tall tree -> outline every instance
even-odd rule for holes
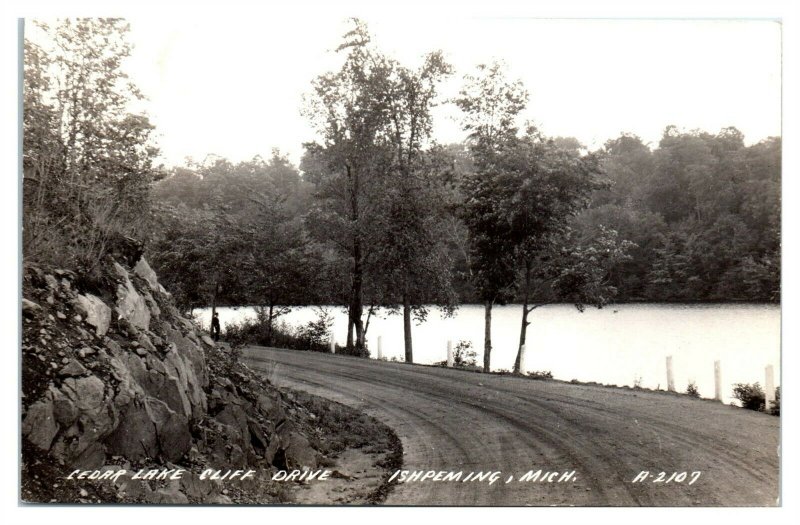
[[[439,52],[428,54],[419,70],[412,70],[383,55],[370,44],[370,36],[363,24],[356,20],[338,51],[347,51],[344,65],[338,73],[320,76],[315,82],[308,113],[324,139],[323,144],[308,146],[303,169],[317,185],[321,206],[310,215],[330,239],[332,230],[351,260],[348,335],[348,349],[363,354],[369,316],[375,304],[390,305],[398,298],[404,314],[406,359],[412,361],[411,323],[412,311],[423,316],[425,302],[444,300],[448,306],[452,304],[448,266],[435,233],[435,180],[432,176],[430,159],[425,153],[432,129],[431,109],[436,101],[436,87],[451,70]],[[420,284],[422,279],[442,285],[441,294],[430,293]],[[370,297],[366,323],[363,319],[365,293]]]
[[[502,167],[501,157],[517,144],[517,121],[528,100],[528,94],[521,82],[507,80],[504,66],[498,63],[479,65],[476,75],[466,75],[464,86],[455,102],[463,113],[462,127],[469,133],[469,145],[476,171],[465,178],[463,216],[470,234],[470,257],[471,273],[478,297],[484,303],[485,317],[483,369],[490,372],[492,343],[491,338],[491,317],[493,304],[503,304],[513,297],[516,281],[514,244],[509,235],[511,228],[502,211],[502,202],[509,192],[506,179],[509,175]]]
[[[380,218],[381,230],[371,262],[382,275],[386,287],[397,292],[389,295],[399,296],[403,314],[405,358],[406,362],[413,362],[412,326],[412,312],[421,322],[427,316],[427,304],[439,304],[450,314],[455,303],[450,276],[450,262],[444,243],[441,219],[444,212],[441,198],[442,188],[439,172],[450,167],[441,163],[441,157],[425,149],[432,131],[431,111],[436,102],[437,86],[451,71],[451,66],[444,61],[440,52],[434,52],[426,56],[423,64],[416,72],[390,60],[392,70],[387,97],[390,126],[386,136],[392,152],[389,179],[392,183],[385,188],[381,206],[384,212]]]
[[[598,158],[594,155],[581,155],[577,147],[562,147],[552,140],[547,140],[533,128],[529,128],[525,136],[521,138],[498,159],[501,170],[505,173],[503,192],[498,206],[510,227],[509,241],[514,247],[516,257],[522,269],[522,290],[523,300],[519,347],[515,364],[515,372],[519,372],[520,362],[525,348],[529,314],[536,308],[544,304],[540,297],[537,304],[530,305],[533,282],[552,281],[548,301],[571,301],[581,310],[586,302],[602,307],[616,290],[606,282],[607,264],[619,258],[623,247],[615,245],[611,238],[616,232],[605,232],[588,247],[577,247],[567,250],[571,220],[588,205],[592,193],[604,186],[599,177],[601,170]],[[599,260],[598,254],[604,254],[604,261]]]
[[[375,273],[380,275],[381,284],[384,289],[384,305],[394,309],[396,304],[402,310],[404,331],[405,357],[406,362],[413,362],[413,352],[411,326],[413,316],[420,323],[426,319],[429,305],[438,305],[447,316],[453,313],[457,300],[452,284],[451,269],[452,263],[447,249],[445,223],[447,210],[443,207],[442,188],[437,177],[443,167],[430,155],[426,155],[425,167],[422,162],[398,181],[395,187],[387,188],[382,199],[384,212],[377,220],[380,234],[368,263]]]
[[[316,218],[330,226],[327,235],[335,234],[350,259],[350,286],[348,302],[348,321],[347,350],[358,355],[366,354],[366,330],[364,319],[365,260],[371,247],[372,228],[377,200],[374,196],[380,194],[390,160],[383,138],[388,126],[388,86],[392,68],[390,63],[374,49],[370,42],[371,37],[366,27],[360,20],[354,19],[352,30],[347,33],[337,52],[345,53],[344,62],[339,71],[322,75],[315,79],[305,112],[322,138],[322,144],[307,144],[307,166],[311,163],[320,170],[311,177],[316,180],[321,205],[316,211]]]

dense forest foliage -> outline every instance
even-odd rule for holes
[[[613,186],[595,194],[590,208],[577,218],[577,229],[585,236],[595,235],[599,224],[611,228],[635,244],[630,260],[620,263],[611,271],[610,278],[618,289],[618,301],[780,301],[781,139],[772,137],[751,146],[744,146],[744,136],[734,128],[726,128],[715,134],[700,131],[682,132],[669,125],[658,144],[651,149],[635,136],[626,134],[607,142],[601,153],[606,176]]]
[[[746,147],[741,133],[731,127],[716,134],[696,131],[680,132],[668,126],[660,143],[651,149],[634,135],[626,134],[607,142],[603,149],[595,153],[601,160],[602,178],[611,184],[592,193],[590,205],[572,220],[575,235],[585,239],[597,238],[603,228],[616,230],[620,238],[633,242],[628,258],[611,266],[607,277],[617,289],[616,301],[743,301],[778,302],[780,297],[780,189],[781,139],[770,138]],[[269,228],[296,228],[295,233],[286,235],[286,240],[319,250],[315,253],[303,252],[304,262],[297,267],[329,266],[336,261],[336,253],[324,244],[336,244],[326,227],[310,220],[319,212],[317,188],[312,170],[304,174],[276,152],[268,163],[259,158],[234,165],[217,158],[206,165],[175,169],[173,175],[154,185],[153,198],[160,208],[160,221],[176,220],[203,230],[207,240],[190,242],[194,255],[168,234],[154,256],[165,279],[186,295],[187,304],[207,305],[211,302],[200,290],[211,282],[213,272],[233,270],[236,259],[222,264],[209,263],[209,269],[190,274],[203,277],[182,283],[183,270],[171,270],[166,261],[171,253],[184,254],[187,261],[204,262],[214,253],[227,253],[223,241],[213,240],[238,222],[223,223],[234,216],[243,217],[257,207],[260,194],[276,200],[269,209],[280,216],[269,221]],[[439,219],[459,303],[481,302],[469,278],[469,256],[465,252],[466,232],[454,207],[460,196],[455,182],[469,170],[451,167],[469,164],[463,145],[449,145],[438,152],[452,157],[440,175],[449,185],[441,203],[450,214]],[[334,300],[336,292],[330,283],[316,282],[310,289],[298,290],[296,298],[280,297],[275,304]],[[269,303],[267,295],[241,296],[248,290],[229,281],[220,300],[226,304]],[[368,292],[375,305],[383,302],[378,290]],[[163,230],[185,238],[186,229]],[[539,290],[541,300],[546,300],[550,290]]]
[[[131,50],[123,42],[126,26],[117,20],[70,20],[47,30],[56,45],[49,51],[25,43],[23,249],[26,260],[62,265],[88,275],[112,247],[115,235],[141,240],[157,273],[182,307],[255,304],[269,324],[296,305],[333,304],[348,308],[347,349],[363,356],[370,319],[378,306],[404,315],[407,362],[414,360],[410,332],[411,320],[423,321],[432,306],[450,314],[460,302],[486,305],[485,365],[488,370],[492,304],[523,303],[520,345],[524,347],[527,313],[551,302],[599,306],[615,301],[780,301],[781,139],[772,137],[746,147],[742,133],[730,126],[715,133],[667,126],[658,144],[647,144],[635,135],[625,133],[592,152],[572,137],[548,137],[522,120],[529,97],[524,85],[507,77],[502,63],[482,65],[465,76],[458,98],[443,102],[436,89],[454,70],[437,51],[426,56],[418,69],[408,68],[376,49],[364,24],[356,20],[338,48],[342,68],[319,76],[310,85],[303,116],[316,131],[298,167],[279,152],[238,163],[214,156],[166,170],[154,168],[153,128],[145,117],[127,112],[127,103],[141,96],[118,67]],[[463,144],[436,144],[432,110],[438,103],[454,103],[462,112]]]

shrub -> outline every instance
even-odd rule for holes
[[[454,366],[459,367],[467,367],[476,366],[476,353],[472,348],[472,342],[470,341],[460,340],[454,349]]]
[[[780,416],[780,387],[777,387],[775,393],[775,400],[770,408],[770,414],[777,416]]]
[[[471,341],[460,340],[453,351],[453,368],[478,368],[476,357],[477,357],[476,351],[472,350],[472,345]],[[447,360],[436,362],[433,365],[445,367],[447,366]]]
[[[299,340],[304,342],[309,348],[313,348],[317,351],[327,352],[329,348],[330,334],[333,323],[333,318],[329,312],[324,308],[318,308],[316,320],[310,321],[296,330],[295,335]]]
[[[274,323],[270,334],[268,316],[257,315],[256,319],[246,319],[239,323],[231,323],[226,326],[225,333],[226,340],[233,346],[239,346],[248,344],[267,345],[280,348],[329,352],[329,335],[333,320],[331,315],[326,309],[320,308],[316,319],[298,327],[293,327],[284,322]]]
[[[527,376],[534,379],[541,380],[551,379],[554,377],[550,371],[532,371],[527,373]]]
[[[759,411],[764,411],[765,403],[765,395],[763,390],[758,382],[752,384],[736,383],[733,390],[734,396],[736,399],[740,401],[742,407],[747,409]]]
[[[687,394],[691,397],[695,398],[699,398],[700,396],[699,391],[695,382],[691,381],[688,385],[686,391]]]

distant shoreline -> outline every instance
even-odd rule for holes
[[[710,306],[719,305],[723,306],[730,305],[759,305],[780,307],[782,302],[738,301],[631,301],[610,303],[598,309],[605,310],[618,306],[635,305],[661,305]],[[305,308],[323,307],[324,308],[339,308],[346,309],[347,305],[313,304],[296,305],[276,305],[276,307]],[[268,306],[258,305],[217,305],[216,308],[230,308],[234,309],[264,307],[268,309]],[[538,308],[544,308],[554,306],[573,306],[573,303],[559,302],[555,302],[544,305]],[[522,303],[515,303],[495,304],[493,308],[514,306],[521,307]],[[462,303],[457,307],[470,306],[478,306],[483,307],[482,303]],[[212,306],[193,307],[193,311],[206,309],[210,310]],[[593,306],[586,306],[585,310],[598,310]],[[431,309],[438,309],[433,305],[426,305]],[[385,306],[376,307],[378,308],[385,309],[390,307]]]

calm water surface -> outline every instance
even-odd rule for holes
[[[721,360],[723,387],[726,403],[731,401],[732,384],[740,382],[764,384],[764,367],[769,364],[774,365],[776,386],[780,384],[780,308],[776,305],[684,305],[636,304],[611,306],[601,310],[588,309],[582,314],[570,305],[554,305],[537,309],[530,317],[527,339],[526,371],[550,371],[556,379],[594,381],[601,383],[666,389],[666,356],[673,355],[676,389],[683,392],[690,381],[695,381],[702,397],[714,397],[714,360]],[[471,341],[480,365],[482,361],[484,311],[482,305],[462,305],[453,318],[443,319],[437,310],[431,310],[427,322],[412,327],[415,362],[429,364],[445,360],[447,341]],[[521,305],[507,305],[493,308],[492,340],[492,370],[512,369],[516,355],[521,319]],[[374,357],[377,347],[377,339],[380,335],[384,357],[404,360],[402,316],[381,314],[372,317],[367,336],[368,344]],[[331,307],[327,309],[334,316],[333,333],[338,344],[345,344],[348,318],[343,308]],[[318,309],[304,306],[279,319],[295,326],[316,319]],[[253,308],[219,308],[222,326],[254,316]],[[206,325],[210,322],[210,310],[195,311]]]

